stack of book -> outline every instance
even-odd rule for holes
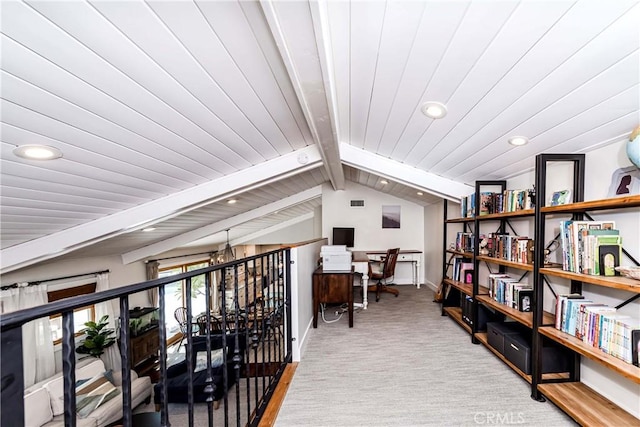
[[[507,234],[490,233],[486,236],[487,244],[488,256],[509,261],[520,263],[529,264],[533,264],[533,245],[534,241],[526,236],[515,236]]]
[[[456,241],[455,246],[457,251],[473,252],[475,243],[474,238],[474,234],[469,232],[457,232],[456,237]]]
[[[622,254],[622,241],[619,231],[615,227],[615,221],[560,221],[560,233],[562,248],[563,270],[584,274],[612,276],[619,274],[615,271],[615,267],[619,266]]]
[[[555,327],[560,330],[581,340],[587,345],[597,348],[610,355],[626,362],[638,365],[638,341],[640,337],[640,319],[617,313],[617,308],[595,302],[579,294],[560,294],[556,301],[556,313]]]
[[[489,296],[497,302],[517,310],[525,312],[531,311],[531,303],[533,296],[533,287],[525,283],[520,283],[518,279],[514,278],[502,273],[493,273],[488,275],[487,284],[489,291]]]

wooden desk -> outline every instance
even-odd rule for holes
[[[354,311],[353,290],[353,271],[349,272],[323,272],[322,267],[318,267],[313,274],[313,327],[317,329],[317,319],[321,303],[348,303],[349,327],[353,327],[353,315]]]

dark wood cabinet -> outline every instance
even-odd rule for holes
[[[159,328],[155,327],[155,328],[150,329],[137,336],[131,336],[130,341],[130,352],[129,356],[131,361],[131,366],[135,367],[149,359],[156,358],[160,347],[159,342]]]
[[[349,327],[353,327],[353,271],[349,272],[324,272],[321,266],[313,274],[313,308],[314,312],[313,323],[313,327],[317,329],[317,318],[321,303],[348,303]]]

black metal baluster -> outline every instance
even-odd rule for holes
[[[188,383],[191,387],[188,387],[188,416],[189,426],[194,426],[194,402],[193,387],[194,381],[193,368],[193,359],[192,355],[193,353],[192,324],[193,320],[192,313],[192,284],[191,277],[187,277],[185,281],[186,288],[185,290],[186,294],[185,294],[187,309],[187,343],[185,356],[188,375]]]
[[[128,296],[121,296],[120,301],[121,325],[120,324],[121,336],[121,358],[122,364],[121,368],[122,374],[122,391],[123,413],[123,425],[126,427],[131,427],[132,423],[131,406],[131,377],[130,352],[129,303]]]
[[[165,292],[165,286],[161,284],[158,288],[159,319],[159,329],[160,351],[159,367],[160,371],[160,398],[161,406],[160,410],[161,416],[161,427],[170,427],[168,408],[168,395],[166,378],[167,378],[167,350],[166,322],[165,301],[166,297]]]
[[[1,380],[1,390],[0,409],[0,424],[3,426],[20,426],[24,425],[24,402],[23,398],[24,386],[22,331],[22,324],[3,331],[0,335],[1,345],[4,354],[0,361],[0,366],[2,375]],[[7,349],[11,349],[11,353],[16,357],[7,357]],[[12,408],[15,410],[7,410],[7,408]]]
[[[211,284],[211,273],[207,273],[205,276],[205,301],[206,331],[206,341],[207,363],[205,384],[204,393],[208,395],[206,399],[208,415],[208,423],[209,427],[213,427],[213,406],[215,385],[213,384],[213,380],[211,372],[211,306],[210,302],[211,290],[210,288]],[[202,331],[200,331],[200,335],[202,335]]]
[[[62,347],[62,362],[63,372],[64,394],[64,419],[65,427],[76,427],[76,408],[75,385],[75,342],[74,319],[73,310],[62,312],[62,328],[63,332]]]

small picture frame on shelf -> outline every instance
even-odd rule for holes
[[[561,190],[553,193],[552,196],[550,203],[550,206],[556,206],[571,203],[571,190]]]

